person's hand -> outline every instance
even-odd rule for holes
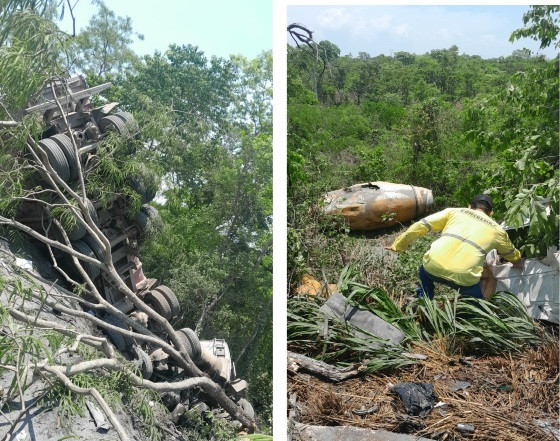
[[[525,262],[525,258],[521,257],[520,259],[515,262],[512,263],[512,267],[514,268],[518,268],[519,269],[523,268]]]

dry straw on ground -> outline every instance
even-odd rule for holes
[[[545,428],[540,428],[535,424],[535,420],[547,421],[558,430],[559,406],[559,355],[558,344],[554,342],[516,355],[473,358],[464,364],[459,361],[459,356],[450,357],[418,347],[428,358],[412,368],[402,369],[390,376],[371,375],[337,384],[326,383],[308,375],[295,375],[288,378],[288,394],[297,407],[298,421],[318,425],[346,425],[408,433],[441,440],[463,440],[522,441],[526,440],[555,441],[555,436]],[[388,390],[388,383],[396,384],[409,381],[419,381],[431,383],[434,387],[437,399],[447,405],[436,409],[424,418],[407,416],[400,400]],[[452,392],[452,386],[458,379],[472,383],[468,389]],[[456,429],[459,422],[473,425],[475,430],[473,434],[461,433]],[[361,416],[352,411],[377,408],[369,414]]]

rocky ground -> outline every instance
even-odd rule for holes
[[[118,435],[108,422],[97,427],[91,412],[87,409],[83,409],[83,415],[72,415],[70,426],[61,418],[57,409],[38,400],[45,390],[45,379],[38,379],[23,393],[26,410],[22,411],[22,405],[19,399],[6,400],[13,375],[5,371],[0,377],[0,391],[2,395],[2,406],[0,414],[0,438],[4,439],[13,424],[16,428],[8,439],[22,441],[55,441],[64,439],[105,440],[119,440]],[[52,268],[35,248],[28,244],[22,249],[17,249],[6,240],[0,238],[0,273],[1,285],[0,300],[4,306],[13,306],[37,318],[58,323],[79,332],[101,336],[103,335],[84,319],[65,316],[53,310],[30,297],[24,298],[16,293],[28,290],[42,290],[46,293],[64,295],[64,289],[51,281],[56,275]],[[131,440],[143,441],[147,438],[134,424],[130,415],[118,406],[114,410],[118,419]],[[17,326],[11,322],[10,318],[5,318],[0,340],[6,336],[6,327]],[[73,302],[66,300],[66,304],[79,308]],[[21,281],[21,286],[15,290],[16,281]],[[94,400],[89,401],[96,407]],[[43,340],[43,344],[50,344]]]

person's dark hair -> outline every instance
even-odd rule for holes
[[[493,201],[490,195],[484,194],[480,194],[475,196],[474,196],[470,202],[471,207],[474,209],[480,209],[484,210],[486,214],[490,214],[493,209]]]

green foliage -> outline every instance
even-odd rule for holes
[[[184,439],[187,441],[207,440],[224,441],[228,441],[236,439],[236,431],[230,423],[218,419],[209,411],[201,412],[196,409],[187,411],[185,415],[187,419],[186,426],[186,430],[183,431]]]
[[[131,409],[132,413],[140,419],[140,426],[147,435],[150,441],[158,441],[164,439],[164,433],[158,429],[156,422],[158,422],[162,414],[167,412],[161,401],[160,396],[150,389],[134,389],[123,397],[123,401],[126,406]]]
[[[513,32],[510,37],[510,42],[525,37],[527,37],[540,42],[540,48],[542,49],[547,47],[553,43],[555,48],[560,47],[560,42],[558,38],[560,18],[560,6],[556,5],[537,5],[532,7],[523,17],[523,22],[526,27]]]
[[[91,18],[87,27],[80,32],[72,42],[72,49],[76,56],[75,62],[77,68],[91,79],[95,77],[104,77],[110,74],[121,75],[130,69],[134,64],[139,62],[139,58],[130,47],[136,37],[142,41],[143,35],[133,33],[131,18],[118,17],[107,7],[102,0],[95,0],[91,2],[99,9]]]
[[[65,51],[68,41],[68,36],[61,32],[54,23],[29,9],[14,7],[11,13],[3,13],[0,17],[0,76],[2,80],[2,106],[0,112],[2,119],[12,119],[11,114],[25,107],[30,98],[41,88],[47,78],[63,73],[63,65],[61,55]]]
[[[400,354],[406,351],[404,347],[396,345],[372,335],[362,336],[356,335],[357,328],[351,325],[335,319],[328,319],[328,327],[325,326],[325,315],[318,310],[322,303],[319,299],[310,297],[293,297],[288,300],[288,320],[287,325],[288,347],[296,351],[332,364],[349,365],[361,361],[365,366],[365,371],[369,373],[379,371],[389,371],[415,363]]]
[[[430,346],[434,352],[443,349],[447,355],[516,353],[530,346],[537,346],[549,340],[550,336],[529,317],[521,301],[509,293],[497,293],[488,301],[469,298],[460,298],[456,292],[446,295],[437,296],[432,300],[426,297],[417,298],[402,309],[383,289],[369,287],[354,280],[359,276],[354,269],[347,267],[342,271],[338,285],[339,291],[346,296],[350,304],[369,311],[402,330],[408,336],[400,346],[372,335],[367,337],[362,336],[364,331],[356,328],[348,323],[326,317],[319,309],[324,301],[317,297],[296,296],[288,299],[288,346],[296,351],[335,365],[345,365],[358,362],[364,364],[367,372],[388,371],[414,363],[404,355],[409,344]]]
[[[480,155],[489,151],[495,156],[491,166],[482,171],[479,182],[495,196],[495,202],[498,212],[504,215],[506,224],[516,228],[529,222],[529,233],[524,244],[518,244],[528,257],[546,254],[547,247],[556,245],[558,241],[558,203],[559,199],[557,142],[558,138],[558,61],[540,62],[532,71],[516,74],[510,87],[498,93],[490,100],[480,103],[478,109],[470,113],[473,129],[466,134],[466,139],[474,142]],[[499,118],[489,119],[499,113]]]

